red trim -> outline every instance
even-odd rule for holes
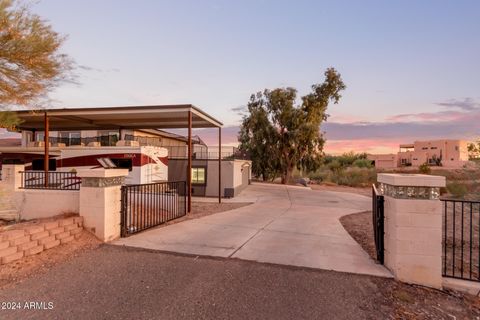
[[[105,154],[85,155],[66,158],[61,158],[58,156],[50,155],[50,159],[56,157],[57,164],[57,168],[66,167],[95,166],[99,165],[97,159],[102,157],[117,158],[132,158],[132,166],[141,166],[152,163],[155,163],[153,159],[145,154],[137,153],[107,153]],[[0,167],[1,169],[2,160],[6,158],[13,159],[21,159],[25,164],[30,163],[35,159],[43,159],[43,154],[21,153],[4,153],[0,155]],[[160,157],[159,160],[164,164],[168,166],[168,157]],[[25,168],[30,169],[31,165]]]

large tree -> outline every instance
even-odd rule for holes
[[[325,71],[325,78],[323,83],[312,85],[310,93],[302,97],[300,102],[297,101],[297,90],[293,88],[279,88],[272,90],[265,90],[252,95],[247,106],[247,113],[244,117],[239,135],[240,149],[250,154],[253,163],[252,170],[255,175],[262,176],[263,180],[271,179],[280,175],[283,184],[289,182],[293,171],[296,168],[308,171],[317,169],[320,164],[323,154],[324,138],[320,128],[321,123],[327,120],[327,108],[330,102],[337,103],[341,97],[340,92],[346,88],[339,73],[332,67]]]
[[[0,0],[0,106],[4,109],[14,105],[28,106],[37,105],[46,96],[47,92],[69,77],[73,62],[64,54],[60,54],[59,50],[65,38],[54,31],[49,24],[36,15],[31,13],[28,7],[19,2],[10,0]],[[3,114],[0,118],[0,125],[11,126],[12,116]]]

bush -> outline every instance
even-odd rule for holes
[[[429,174],[431,173],[431,169],[427,163],[425,163],[419,166],[419,172],[423,174]]]
[[[447,189],[448,191],[453,197],[458,198],[462,198],[468,193],[468,189],[466,185],[460,183],[455,182],[447,184]]]
[[[334,173],[330,176],[331,181],[339,185],[343,185],[352,187],[356,187],[367,186],[375,182],[377,175],[375,169],[352,167],[345,170],[338,171]]]
[[[353,162],[353,166],[360,168],[371,168],[373,167],[372,162],[371,160],[365,159],[358,159]]]
[[[333,172],[337,172],[342,170],[343,166],[341,162],[338,160],[336,159],[334,160],[328,164],[328,168]]]

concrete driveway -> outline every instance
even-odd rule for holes
[[[315,191],[300,187],[260,184],[253,184],[232,201],[250,201],[255,203],[248,206],[229,211],[154,229],[115,241],[113,244],[189,254],[233,258],[278,264],[315,268],[387,277],[391,277],[389,271],[382,266],[375,263],[368,255],[345,230],[339,221],[340,216],[370,210],[371,202],[369,198],[359,195],[339,192]]]

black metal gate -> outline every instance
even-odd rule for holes
[[[480,281],[480,201],[474,201],[442,199],[444,204],[443,221],[443,276],[474,281]]]
[[[376,185],[372,185],[372,220],[374,235],[377,259],[381,264],[384,264],[384,196],[379,194],[375,186]]]
[[[161,224],[166,222],[186,215],[187,210],[186,203],[186,181],[177,181],[175,182],[165,182],[134,185],[126,185],[121,187],[121,199],[122,203],[121,216],[121,236],[124,237]]]

